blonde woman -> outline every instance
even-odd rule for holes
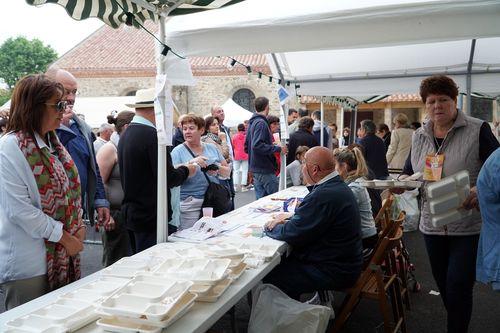
[[[367,189],[359,183],[368,175],[368,168],[362,152],[360,148],[356,146],[351,146],[334,150],[335,168],[340,176],[352,191],[357,202],[359,209],[361,220],[361,228],[363,247],[365,249],[373,249],[378,239],[375,223],[372,213],[371,201]]]
[[[395,116],[393,120],[394,128],[392,132],[389,146],[387,151],[386,156],[387,163],[389,168],[394,169],[403,169],[404,164],[408,155],[409,154],[412,142],[412,137],[414,130],[408,127],[408,119],[406,115],[402,113],[400,113]]]

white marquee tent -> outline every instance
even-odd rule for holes
[[[257,53],[269,53],[275,55],[271,65],[275,77],[283,76],[284,80],[300,84],[299,93],[320,96],[362,96],[382,94],[416,92],[423,76],[436,73],[446,73],[456,79],[462,90],[466,90],[468,74],[471,74],[472,90],[495,96],[500,95],[500,38],[494,38],[500,36],[500,1],[466,0],[449,1],[437,0],[362,0],[358,1],[340,0],[310,0],[306,2],[292,2],[285,0],[248,0],[233,6],[216,11],[173,18],[166,23],[167,44],[179,53],[188,56],[206,56]]]

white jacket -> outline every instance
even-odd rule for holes
[[[62,223],[44,214],[41,208],[41,201],[34,175],[25,157],[19,148],[16,136],[11,133],[3,136],[0,140],[0,277],[0,283],[43,275],[47,273],[45,239],[54,242],[58,242],[62,236]],[[46,145],[42,142],[38,141],[40,146]]]

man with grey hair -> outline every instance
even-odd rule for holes
[[[371,120],[362,120],[357,133],[360,140],[359,142],[363,149],[365,159],[370,170],[372,172],[376,179],[385,179],[389,176],[386,158],[385,145],[382,139],[375,135],[376,131],[376,124]]]
[[[60,127],[55,130],[61,142],[69,152],[77,167],[80,178],[82,197],[82,206],[91,224],[94,225],[94,210],[96,210],[98,215],[98,225],[103,226],[109,223],[114,223],[110,216],[109,203],[106,198],[104,187],[96,160],[93,144],[94,135],[89,125],[87,124],[76,115],[73,108],[78,91],[78,85],[75,77],[69,72],[53,66],[47,70],[46,75],[50,77],[63,86],[64,90],[63,100],[67,102],[68,106],[64,112],[62,121]]]
[[[99,136],[97,138],[94,142],[93,144],[96,155],[101,147],[110,140],[111,136],[114,131],[114,126],[108,123],[104,123],[99,127],[98,132]]]

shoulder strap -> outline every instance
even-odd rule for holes
[[[192,150],[188,147],[186,143],[184,142],[183,144],[184,146],[193,157],[194,158],[196,158],[197,157]],[[210,179],[208,177],[205,172],[202,171],[202,172],[204,175],[206,179],[209,184],[211,183]],[[203,146],[203,143],[202,144]]]

